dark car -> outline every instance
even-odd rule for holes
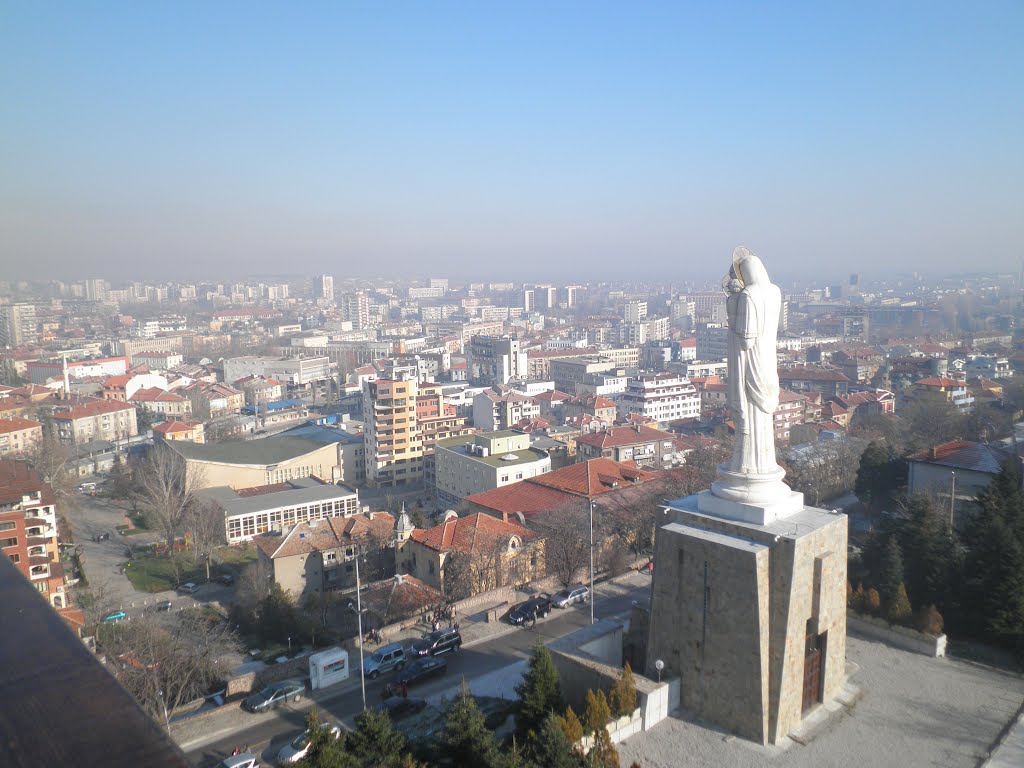
[[[447,671],[447,661],[430,656],[426,656],[410,663],[397,677],[395,681],[391,686],[392,689],[403,684],[409,686],[417,684],[431,678],[444,675]]]
[[[230,586],[234,584],[235,578],[233,574],[225,572],[226,573],[221,573],[218,577],[218,581],[222,584],[226,586]]]
[[[426,701],[421,699],[407,698],[393,696],[386,699],[380,704],[374,707],[375,711],[387,713],[393,721],[416,714],[423,710],[426,706]]]
[[[157,602],[154,606],[153,610],[157,612],[167,612],[171,610],[173,604],[170,599],[166,599]]]
[[[296,680],[286,680],[266,687],[261,691],[251,695],[244,700],[242,704],[243,709],[252,712],[264,712],[272,709],[287,701],[295,702],[300,700],[305,690],[303,682]]]
[[[461,647],[461,634],[455,626],[431,632],[412,644],[409,654],[415,657],[431,656],[456,651]]]
[[[508,617],[509,622],[515,625],[532,625],[539,618],[547,617],[553,607],[549,595],[543,594],[532,598],[517,605],[509,612]]]

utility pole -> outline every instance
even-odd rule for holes
[[[590,524],[590,618],[591,624],[595,624],[594,605],[595,601],[594,584],[594,506],[595,502],[592,498],[589,502]]]
[[[356,547],[355,554],[355,570],[357,586],[357,618],[359,638],[360,676],[362,699],[363,710],[366,711],[366,696],[363,647],[362,615],[359,567],[359,551]]]
[[[951,471],[951,483],[950,506],[950,510],[949,527],[951,536],[953,532],[954,522],[955,496],[956,482],[956,476],[955,471]]]

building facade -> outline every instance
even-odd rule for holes
[[[107,400],[97,400],[72,406],[59,406],[51,415],[54,433],[61,443],[77,445],[94,440],[103,440],[113,442],[125,440],[138,434],[136,408],[130,404]]]
[[[438,442],[435,449],[433,478],[438,506],[456,509],[467,496],[479,493],[543,474],[551,470],[551,460],[547,452],[530,447],[530,435],[511,431],[502,431],[448,439]]]
[[[683,419],[700,418],[700,397],[695,388],[686,377],[671,373],[663,373],[650,376],[641,376],[630,379],[626,392],[622,396],[618,403],[620,417],[625,418],[631,415],[652,419],[661,423]]]

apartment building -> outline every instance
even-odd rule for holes
[[[929,403],[949,403],[962,413],[967,413],[974,409],[974,396],[966,386],[965,382],[947,377],[933,377],[920,380],[914,383],[906,396],[908,400]]]
[[[225,383],[194,382],[180,390],[188,397],[192,405],[192,411],[198,419],[209,420],[229,415],[239,414],[245,403],[243,393]]]
[[[433,482],[438,506],[457,508],[466,497],[551,471],[551,460],[547,452],[532,447],[529,434],[506,430],[453,438],[438,442],[435,449]]]
[[[522,420],[540,417],[540,405],[532,398],[521,394],[507,387],[496,385],[477,394],[473,399],[473,424],[476,428],[485,432],[494,432],[508,429]]]
[[[620,417],[625,418],[631,415],[639,416],[664,423],[682,419],[700,418],[700,396],[687,378],[673,373],[662,373],[653,375],[641,376],[630,379],[626,392],[622,396],[618,403]]]
[[[250,406],[257,406],[279,401],[284,398],[284,388],[280,381],[262,376],[247,376],[233,382],[233,386],[244,393],[244,404]]]
[[[386,378],[364,383],[363,399],[366,475],[366,482],[373,487],[394,487],[421,480],[423,472],[423,448],[417,428],[417,405],[418,384],[415,380],[401,381]]]
[[[109,400],[96,400],[69,406],[57,406],[51,416],[54,432],[58,440],[63,443],[76,445],[95,440],[102,440],[114,442],[138,435],[136,408],[130,404]]]
[[[16,455],[30,451],[41,443],[43,436],[43,424],[33,420],[18,417],[0,419],[0,455]]]
[[[36,344],[39,339],[36,311],[35,305],[27,303],[16,303],[0,306],[0,347],[18,347]]]
[[[224,360],[224,381],[233,382],[248,376],[259,376],[276,379],[287,386],[300,387],[331,378],[331,365],[328,356],[294,357],[277,358],[258,356],[242,356]]]
[[[129,403],[149,413],[168,419],[183,420],[192,415],[192,403],[188,398],[173,392],[168,392],[154,387],[137,390],[129,399]]]
[[[507,384],[513,380],[520,380],[528,378],[528,361],[526,352],[521,349],[519,340],[512,336],[472,336],[467,351],[468,378],[471,383],[479,385]]]
[[[154,439],[168,441],[183,440],[201,444],[205,442],[205,431],[203,423],[184,420],[172,420],[155,424],[152,428]]]
[[[79,628],[85,623],[81,611],[73,607],[66,587],[64,570],[59,558],[56,501],[52,487],[43,481],[39,474],[24,462],[8,459],[0,459],[0,550],[73,628]]]

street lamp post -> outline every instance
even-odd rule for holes
[[[170,733],[170,729],[168,713],[165,699],[163,690],[161,688],[158,692],[160,700],[166,729],[169,735]]]
[[[356,550],[355,557],[355,568],[357,591],[357,615],[359,646],[360,670],[360,678],[363,710],[366,711],[366,694],[364,664],[362,620],[361,596],[359,566],[359,554]]]
[[[594,606],[595,602],[594,583],[594,502],[591,498],[589,502],[590,524],[590,618],[591,624],[595,624]]]
[[[955,471],[951,471],[950,511],[949,526],[950,533],[952,534],[954,525],[955,493],[956,485],[956,475]]]

